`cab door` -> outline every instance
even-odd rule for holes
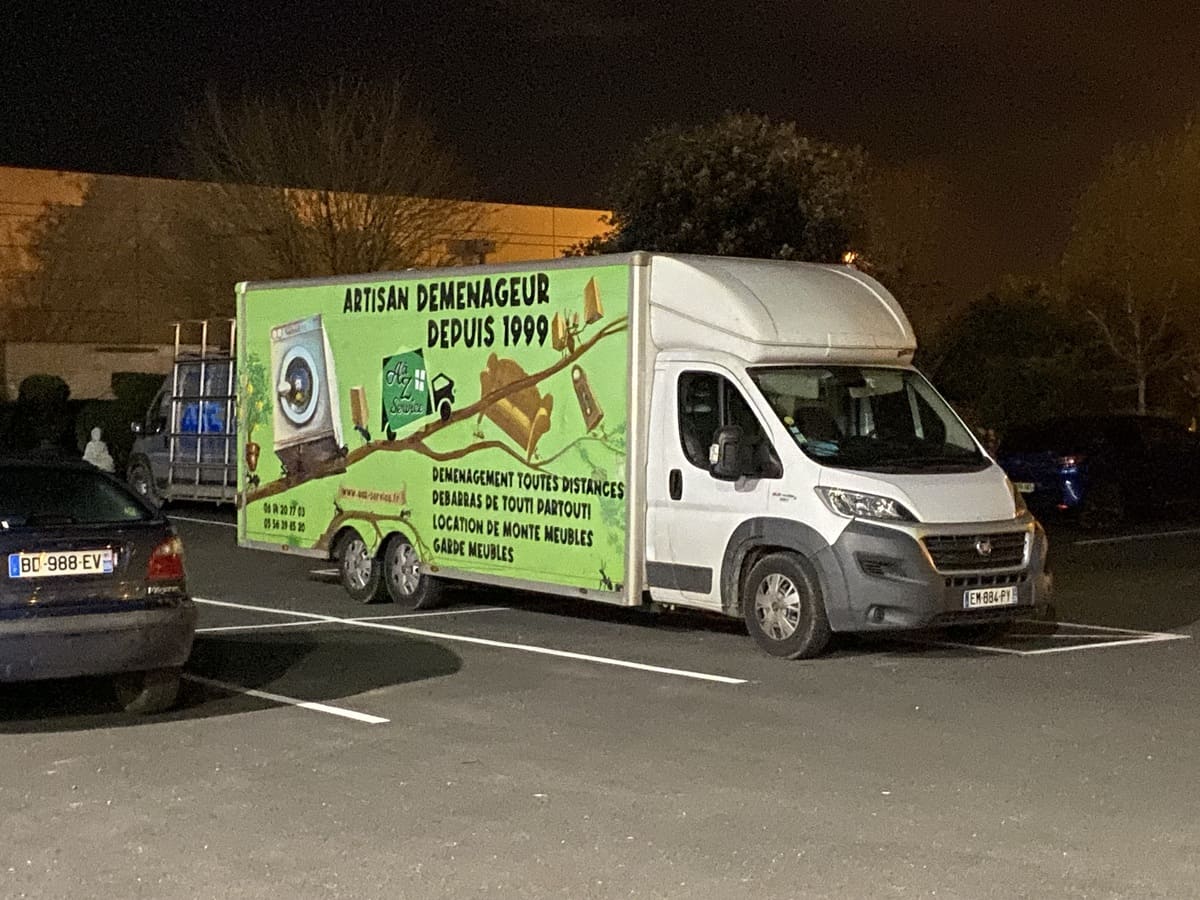
[[[778,459],[761,423],[731,374],[718,366],[670,361],[655,370],[647,483],[647,522],[646,577],[652,600],[720,610],[721,606],[720,580],[723,558],[733,532],[748,519],[767,514],[771,474],[778,475]],[[709,451],[718,428],[727,425],[740,425],[750,456],[769,462],[754,474],[731,481],[717,479],[710,472]]]

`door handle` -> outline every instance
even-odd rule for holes
[[[669,475],[669,495],[672,500],[680,500],[682,496],[682,472],[678,469],[671,469]]]

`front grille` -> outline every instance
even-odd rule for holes
[[[1028,578],[1027,573],[1023,572],[991,575],[975,574],[977,575],[949,576],[945,578],[945,587],[956,587],[967,588],[1017,585],[1025,583]]]
[[[938,571],[978,571],[1019,567],[1025,562],[1026,532],[927,536],[922,540]]]

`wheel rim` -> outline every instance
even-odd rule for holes
[[[402,596],[412,596],[417,592],[420,582],[420,558],[412,545],[406,542],[400,542],[392,554],[389,575],[392,583]]]
[[[761,581],[755,596],[754,607],[756,619],[763,633],[774,640],[781,641],[791,637],[796,631],[799,625],[801,609],[801,595],[794,582],[786,576],[779,573],[773,573]]]
[[[360,538],[354,538],[346,544],[343,560],[343,564],[348,583],[356,590],[362,590],[367,587],[371,575],[372,561],[364,541]]]

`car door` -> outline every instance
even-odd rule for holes
[[[709,452],[716,430],[725,425],[741,425],[747,446],[757,447],[762,457],[776,459],[764,428],[730,372],[715,366],[672,362],[656,369],[651,420],[651,441],[647,474],[647,581],[653,600],[721,609],[720,578],[724,552],[735,529],[748,518],[764,515],[768,509],[769,478],[744,476],[735,481],[720,480],[710,473]]]
[[[1146,476],[1143,488],[1147,493],[1146,499],[1154,505],[1174,505],[1194,498],[1197,494],[1197,482],[1200,478],[1200,457],[1195,436],[1179,425],[1168,420],[1147,418],[1140,421],[1141,442],[1144,448]]]

